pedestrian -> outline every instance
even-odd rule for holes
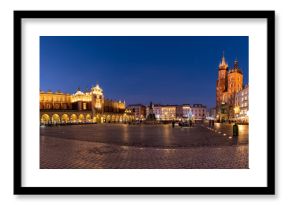
[[[235,146],[238,142],[238,136],[239,132],[237,123],[234,123],[233,128],[233,144],[235,144]]]

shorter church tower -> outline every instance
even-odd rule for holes
[[[228,89],[229,95],[239,92],[242,88],[243,84],[243,74],[238,64],[238,60],[236,59],[234,62],[234,67],[229,71],[228,76]]]
[[[229,96],[228,100],[229,112],[229,116],[228,118],[230,119],[235,117],[234,108],[236,103],[235,102],[237,93],[243,89],[243,74],[238,64],[238,60],[236,59],[234,62],[234,67],[229,71],[228,76],[228,96]]]

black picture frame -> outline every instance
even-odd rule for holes
[[[275,11],[14,11],[14,194],[18,195],[41,194],[43,195],[52,194],[58,195],[63,194],[67,195],[84,194],[93,194],[106,195],[110,194],[119,195],[123,194],[138,195],[150,194],[151,195],[190,195],[194,194],[201,195],[209,194],[214,195],[224,194],[231,195],[243,195],[241,194],[253,195],[257,194],[262,195],[271,195],[275,194]],[[217,18],[224,19],[228,18],[235,19],[246,19],[250,18],[267,20],[267,100],[267,187],[22,187],[22,168],[23,163],[21,159],[22,151],[21,147],[22,143],[22,138],[21,105],[23,93],[21,93],[21,77],[23,72],[21,67],[22,57],[21,49],[22,29],[22,19],[30,19],[33,18],[43,19],[54,18],[144,18]]]

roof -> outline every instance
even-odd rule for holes
[[[229,75],[231,73],[238,73],[243,74],[241,70],[238,68],[234,68],[228,71]]]
[[[206,108],[206,106],[201,104],[193,104],[193,107]]]

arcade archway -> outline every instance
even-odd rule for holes
[[[72,114],[70,120],[71,118],[71,122],[76,122],[77,120],[77,115],[76,114]]]
[[[41,117],[41,124],[48,124],[50,121],[50,116],[47,114],[43,114]]]
[[[67,114],[63,114],[61,118],[61,120],[64,124],[65,123],[69,122],[69,116]]]
[[[87,122],[91,122],[91,115],[89,114],[86,115],[86,120]]]
[[[80,114],[78,119],[80,123],[81,122],[84,122],[84,118],[85,119],[83,114]]]
[[[52,123],[56,124],[59,123],[60,123],[60,118],[58,114],[53,114],[52,117]]]

